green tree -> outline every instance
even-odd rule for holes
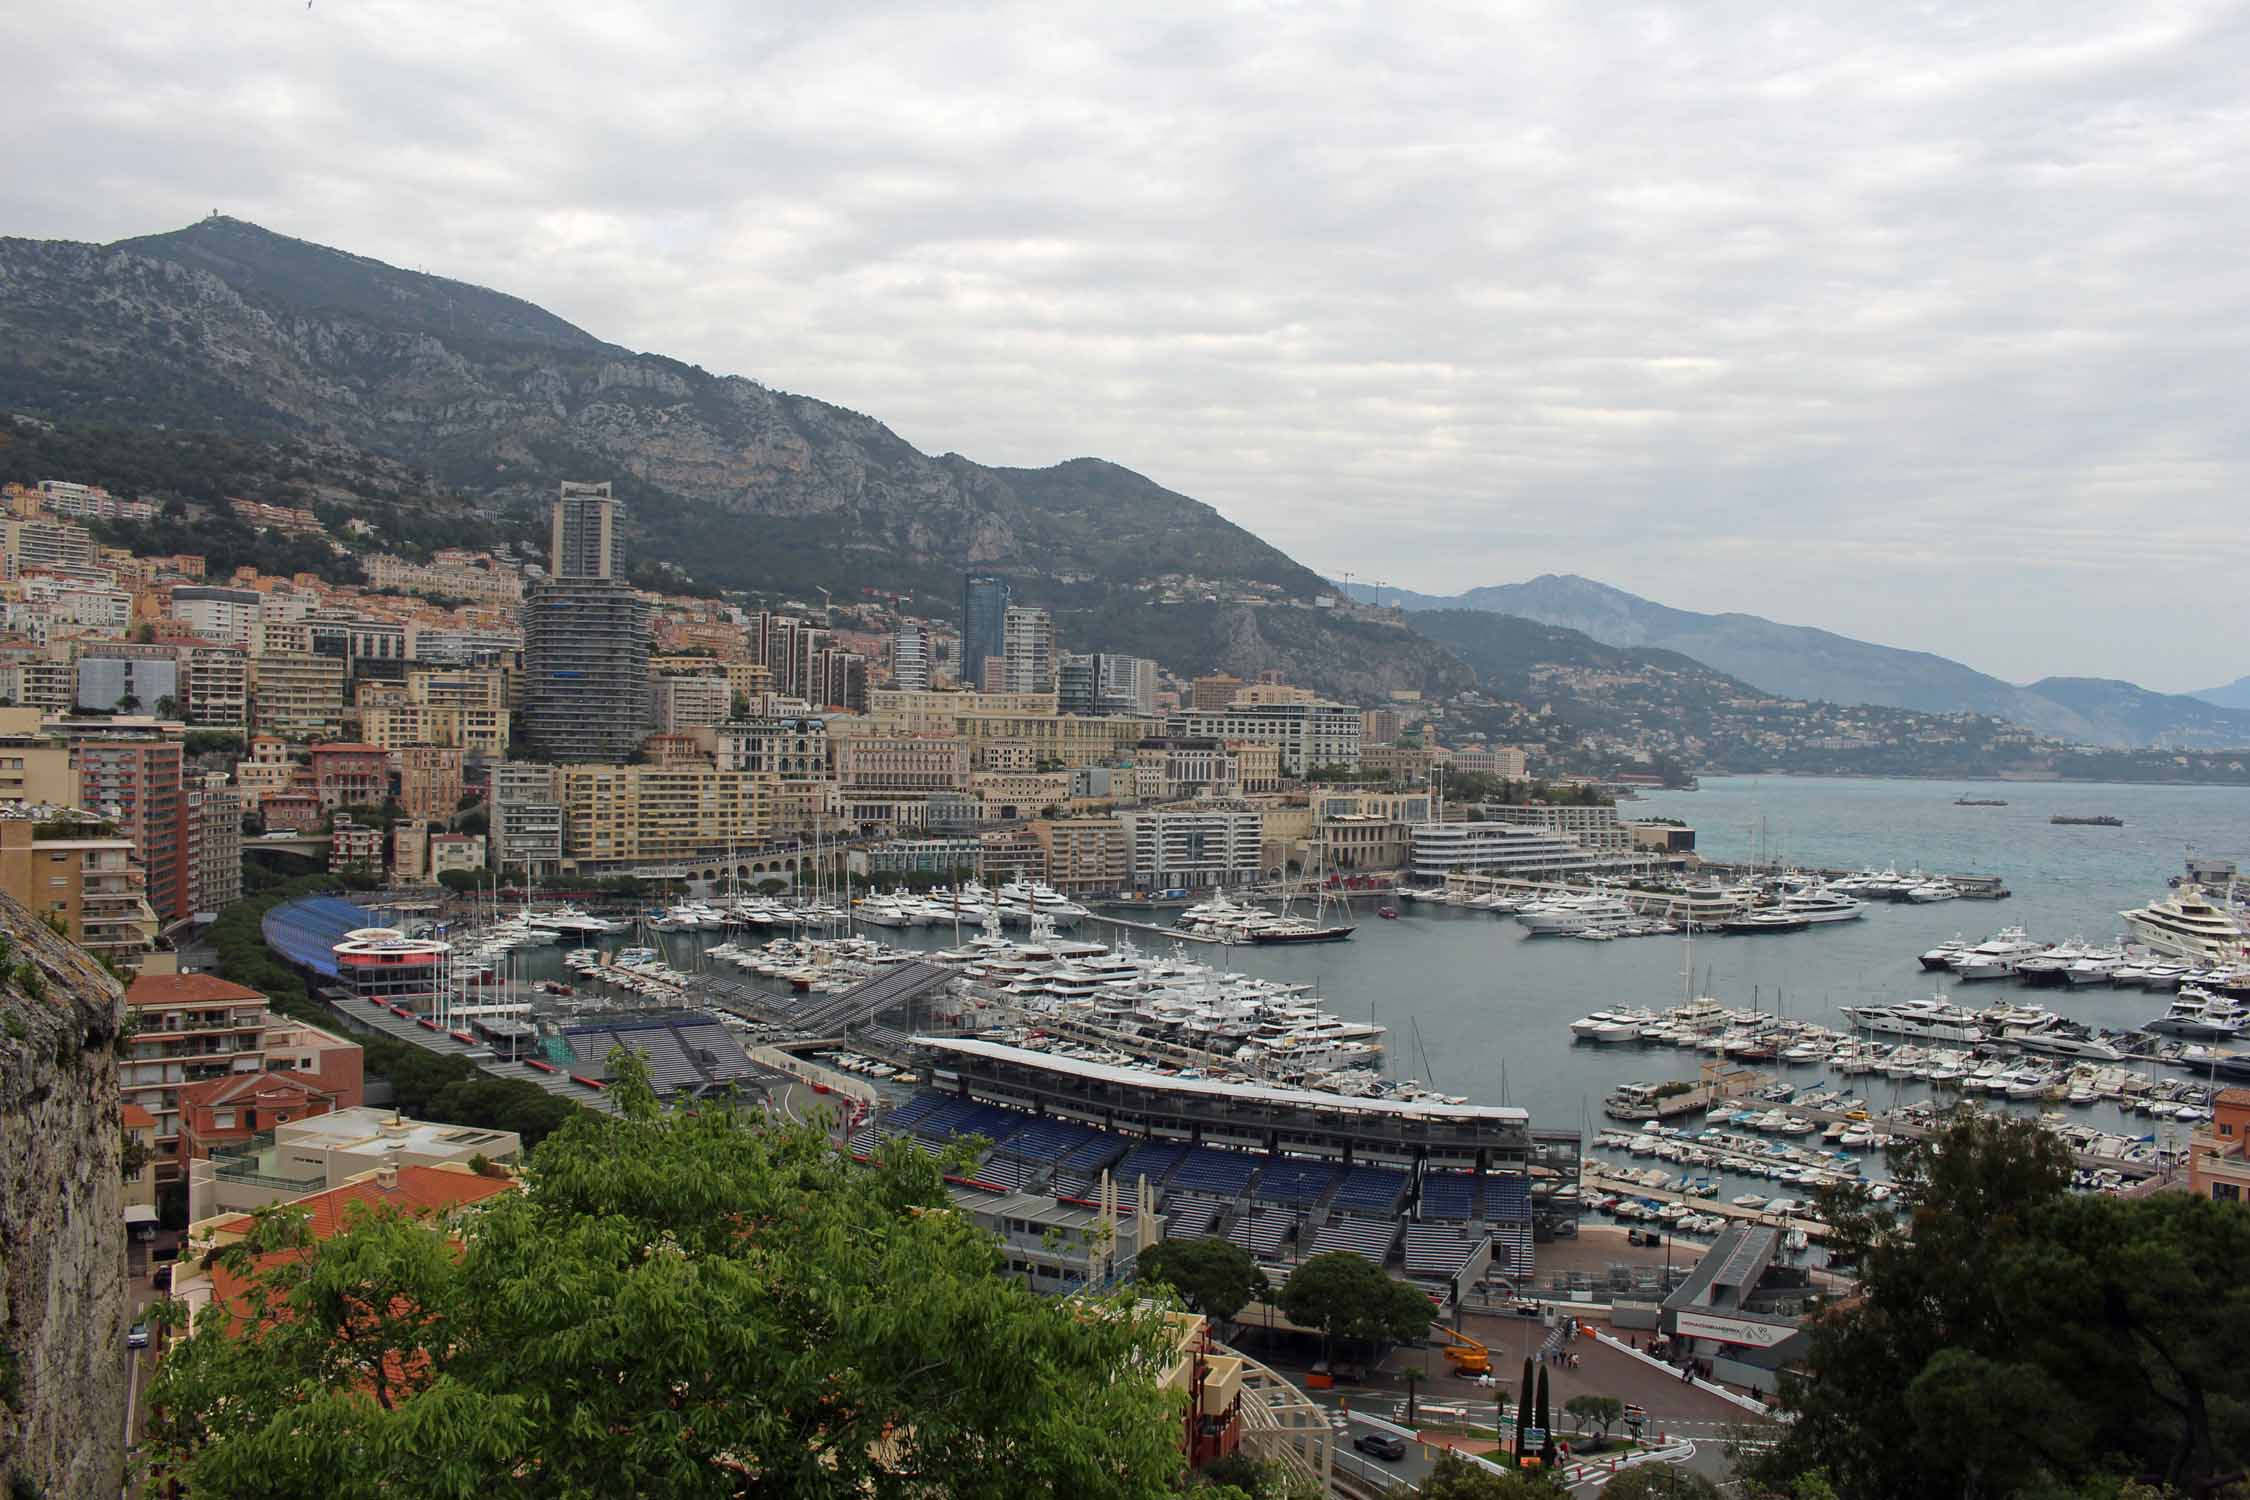
[[[437,879],[439,884],[450,891],[463,893],[479,889],[491,882],[488,874],[476,871],[456,869],[449,869],[439,873]]]
[[[1903,1220],[1849,1191],[1823,1193],[1821,1214],[1836,1228],[1838,1252],[1859,1271],[1859,1294],[1810,1320],[1809,1380],[1785,1382],[1781,1398],[1796,1416],[1774,1448],[1744,1465],[1754,1482],[1776,1492],[1817,1471],[1844,1500],[1939,1493],[1985,1495],[2076,1492],[2145,1477],[2190,1494],[2210,1493],[2250,1460],[2250,1378],[2238,1356],[2250,1336],[2250,1293],[2240,1286],[2239,1267],[2250,1254],[2250,1219],[2237,1208],[2178,1193],[2128,1200],[2068,1193],[2069,1160],[2061,1144],[2034,1122],[1962,1115],[1896,1159]]]
[[[703,1101],[693,1114],[660,1110],[634,1058],[614,1053],[616,1118],[582,1113],[533,1153],[524,1191],[498,1196],[445,1235],[384,1213],[359,1214],[331,1239],[311,1246],[288,1209],[265,1211],[234,1260],[249,1279],[249,1315],[238,1331],[218,1306],[166,1357],[151,1395],[150,1447],[188,1493],[218,1497],[308,1495],[749,1497],[770,1495],[1141,1496],[1164,1492],[1180,1478],[1177,1401],[1156,1383],[1169,1347],[1161,1322],[1126,1300],[1045,1300],[1003,1274],[996,1243],[949,1207],[938,1161],[894,1145],[869,1169],[837,1157],[819,1128],[771,1126],[759,1112]]]
[[[1316,1256],[1296,1267],[1282,1292],[1282,1310],[1300,1327],[1319,1328],[1330,1342],[1339,1337],[1372,1343],[1405,1341],[1426,1335],[1433,1313],[1425,1293],[1392,1278],[1354,1252],[1340,1251]]]
[[[1497,1473],[1449,1451],[1440,1453],[1421,1489],[1422,1500],[1560,1500],[1569,1493],[1545,1475],[1533,1471]]]
[[[1624,1404],[1620,1398],[1590,1394],[1583,1394],[1567,1399],[1563,1408],[1565,1415],[1571,1419],[1574,1431],[1584,1431],[1587,1426],[1595,1427],[1598,1436],[1606,1438],[1611,1428],[1623,1418]]]
[[[1605,1484],[1600,1492],[1604,1500],[1721,1500],[1721,1491],[1711,1480],[1691,1470],[1665,1463],[1643,1463],[1624,1470]]]
[[[1171,1286],[1190,1309],[1220,1322],[1231,1322],[1244,1305],[1271,1295],[1267,1279],[1247,1250],[1221,1239],[1166,1240],[1140,1253],[1137,1262],[1139,1280]]]
[[[1537,1375],[1536,1426],[1545,1434],[1541,1450],[1542,1462],[1551,1466],[1555,1453],[1555,1440],[1551,1420],[1549,1400],[1549,1370],[1542,1364]]]

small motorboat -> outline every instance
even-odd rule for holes
[[[1385,906],[1378,909],[1378,917],[1385,920],[1398,920],[1399,914],[1393,907]]]

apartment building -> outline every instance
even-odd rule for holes
[[[496,1164],[520,1159],[522,1139],[513,1132],[417,1120],[362,1104],[282,1121],[189,1166],[189,1218],[198,1228],[197,1253],[239,1240],[251,1228],[250,1211],[274,1202],[296,1201],[306,1210],[313,1233],[329,1237],[350,1220],[355,1204],[423,1219],[447,1215],[515,1188],[510,1178],[480,1175],[471,1165],[479,1157]],[[184,1272],[174,1291],[191,1302],[211,1295],[208,1281],[190,1282]]]
[[[154,1118],[159,1181],[171,1181],[179,1177],[180,1095],[189,1086],[232,1075],[262,1075],[265,1071],[264,1037],[270,1018],[264,995],[206,974],[142,973],[127,986],[125,997],[131,1026],[119,1080],[122,1099],[140,1106]]]
[[[959,681],[972,685],[981,683],[986,658],[1005,656],[1004,623],[1010,600],[1009,580],[997,574],[967,574],[963,581]]]
[[[113,820],[139,853],[145,870],[147,901],[161,922],[168,925],[192,915],[189,899],[188,834],[183,778],[183,746],[179,739],[154,735],[128,737],[85,737],[73,742],[84,806]]]
[[[1186,737],[1245,741],[1276,746],[1280,753],[1280,768],[1284,775],[1300,778],[1313,769],[1335,766],[1356,767],[1359,761],[1361,724],[1359,711],[1353,706],[1325,701],[1270,703],[1235,702],[1220,710],[1192,709],[1172,719],[1172,733]]]
[[[144,872],[130,839],[81,814],[74,815],[48,807],[24,806],[0,813],[0,888],[35,914],[60,919],[69,937],[90,952],[131,969],[155,942],[158,920],[146,897]]]
[[[370,587],[413,594],[507,606],[520,604],[523,594],[522,571],[485,553],[446,549],[434,554],[429,564],[419,564],[397,556],[379,555],[368,559],[365,564]]]
[[[335,738],[343,732],[346,668],[342,658],[304,653],[269,653],[256,654],[251,662],[252,724],[255,731],[298,742]]]
[[[91,568],[97,564],[97,549],[93,537],[85,527],[62,521],[35,519],[11,519],[0,523],[0,554],[5,556],[8,577],[19,576],[24,569],[42,566]]]
[[[42,714],[34,708],[0,707],[0,805],[34,804],[73,808],[81,803],[80,788],[75,762],[68,745],[48,736],[42,728]]]
[[[505,706],[489,709],[439,705],[392,698],[386,701],[363,701],[360,713],[362,739],[368,743],[390,751],[413,745],[432,745],[496,756],[509,752],[509,714]]]
[[[257,643],[258,629],[264,618],[266,596],[258,590],[205,584],[176,586],[171,590],[170,609],[171,617],[187,625],[197,637],[211,642],[230,645],[247,652]]]
[[[400,884],[419,883],[430,879],[428,852],[431,825],[425,818],[404,817],[392,824],[390,860],[393,881]]]
[[[774,780],[770,776],[704,767],[664,767],[617,765],[568,765],[557,768],[555,783],[562,813],[564,858],[580,868],[694,859],[731,850],[766,837],[771,826]]]
[[[385,868],[385,832],[380,826],[359,824],[348,816],[340,813],[333,816],[329,840],[328,866],[331,871],[355,870],[379,876]]]
[[[1036,817],[1046,810],[1067,802],[1071,793],[1073,776],[1069,771],[1048,772],[972,772],[970,789],[980,804],[980,821],[1012,822]]]
[[[1132,844],[1128,829],[1120,817],[1039,819],[1030,826],[1045,852],[1048,883],[1065,893],[1109,895],[1127,890],[1132,885]]]
[[[1228,674],[1221,673],[1196,678],[1191,681],[1189,706],[1192,711],[1215,712],[1230,707],[1245,685],[1242,679]]]
[[[1365,775],[1401,782],[1420,782],[1429,780],[1436,761],[1435,753],[1427,746],[1392,744],[1364,744],[1361,753],[1360,768]]]
[[[148,712],[170,716],[178,714],[181,702],[180,660],[176,649],[169,646],[115,643],[79,647],[75,662],[76,683],[75,700],[77,708],[105,712]]]
[[[209,921],[242,897],[242,839],[243,795],[224,773],[214,772],[190,778],[184,792],[186,803],[189,908],[199,921]]]
[[[564,854],[564,814],[554,766],[523,762],[507,762],[490,765],[490,855],[496,869],[521,869],[533,880],[559,870]]]
[[[243,651],[229,646],[194,644],[180,648],[180,707],[187,723],[195,727],[240,733],[249,723],[249,659]]]
[[[216,1156],[238,1156],[247,1142],[286,1123],[331,1113],[346,1106],[335,1091],[314,1078],[274,1069],[261,1072],[231,1074],[184,1086],[178,1092],[179,1117],[174,1145],[173,1178],[187,1178],[189,1162]]]
[[[920,623],[905,622],[893,634],[891,645],[892,668],[891,686],[906,691],[927,691],[931,685],[932,658],[929,634]]]
[[[1009,606],[1003,616],[1003,654],[1006,660],[1005,689],[1011,692],[1049,692],[1057,689],[1057,646],[1052,617],[1046,610],[1024,606]]]
[[[664,733],[673,733],[722,725],[730,716],[733,692],[725,675],[715,671],[706,673],[658,674],[651,679],[652,723]]]
[[[0,697],[19,707],[35,709],[43,713],[66,713],[72,710],[77,690],[74,666],[41,645],[0,645]]]
[[[524,608],[524,722],[531,749],[543,758],[565,762],[599,763],[624,761],[637,748],[649,718],[650,686],[648,674],[650,605],[631,587],[610,578],[565,578],[540,582],[528,591]]]
[[[378,807],[390,797],[391,755],[381,748],[367,743],[338,741],[312,745],[309,755],[313,788],[325,813],[344,807]]]
[[[464,790],[463,753],[459,748],[426,744],[401,746],[388,751],[388,760],[397,782],[397,801],[409,817],[444,823],[456,813]]]
[[[1255,882],[1261,875],[1262,818],[1257,810],[1240,803],[1201,802],[1174,806],[1128,810],[1117,815],[1130,837],[1131,884],[1142,890],[1227,888]]]
[[[482,835],[463,833],[434,833],[427,838],[428,878],[435,882],[448,873],[479,873],[487,866],[487,839]]]
[[[290,790],[296,782],[303,767],[290,755],[288,743],[276,735],[253,735],[249,742],[249,758],[235,762],[235,781],[249,801],[261,804],[267,796]]]

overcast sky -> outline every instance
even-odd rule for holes
[[[2195,689],[2250,672],[2245,403],[2250,389],[2250,9],[2241,4],[1584,4],[804,5],[346,0],[81,0],[0,7],[0,47],[17,82],[0,233],[102,240],[179,226],[214,207],[286,233],[525,295],[601,336],[875,413],[921,448],[1028,466],[1094,453],[1209,502],[1310,565],[1435,592],[1574,571],[1686,608],[1748,611],[1951,655],[2014,679],[2073,672]]]

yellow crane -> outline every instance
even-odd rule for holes
[[[1463,1334],[1459,1330],[1441,1325],[1432,1325],[1449,1340],[1441,1352],[1458,1375],[1478,1375],[1489,1374],[1491,1370],[1488,1346]]]

